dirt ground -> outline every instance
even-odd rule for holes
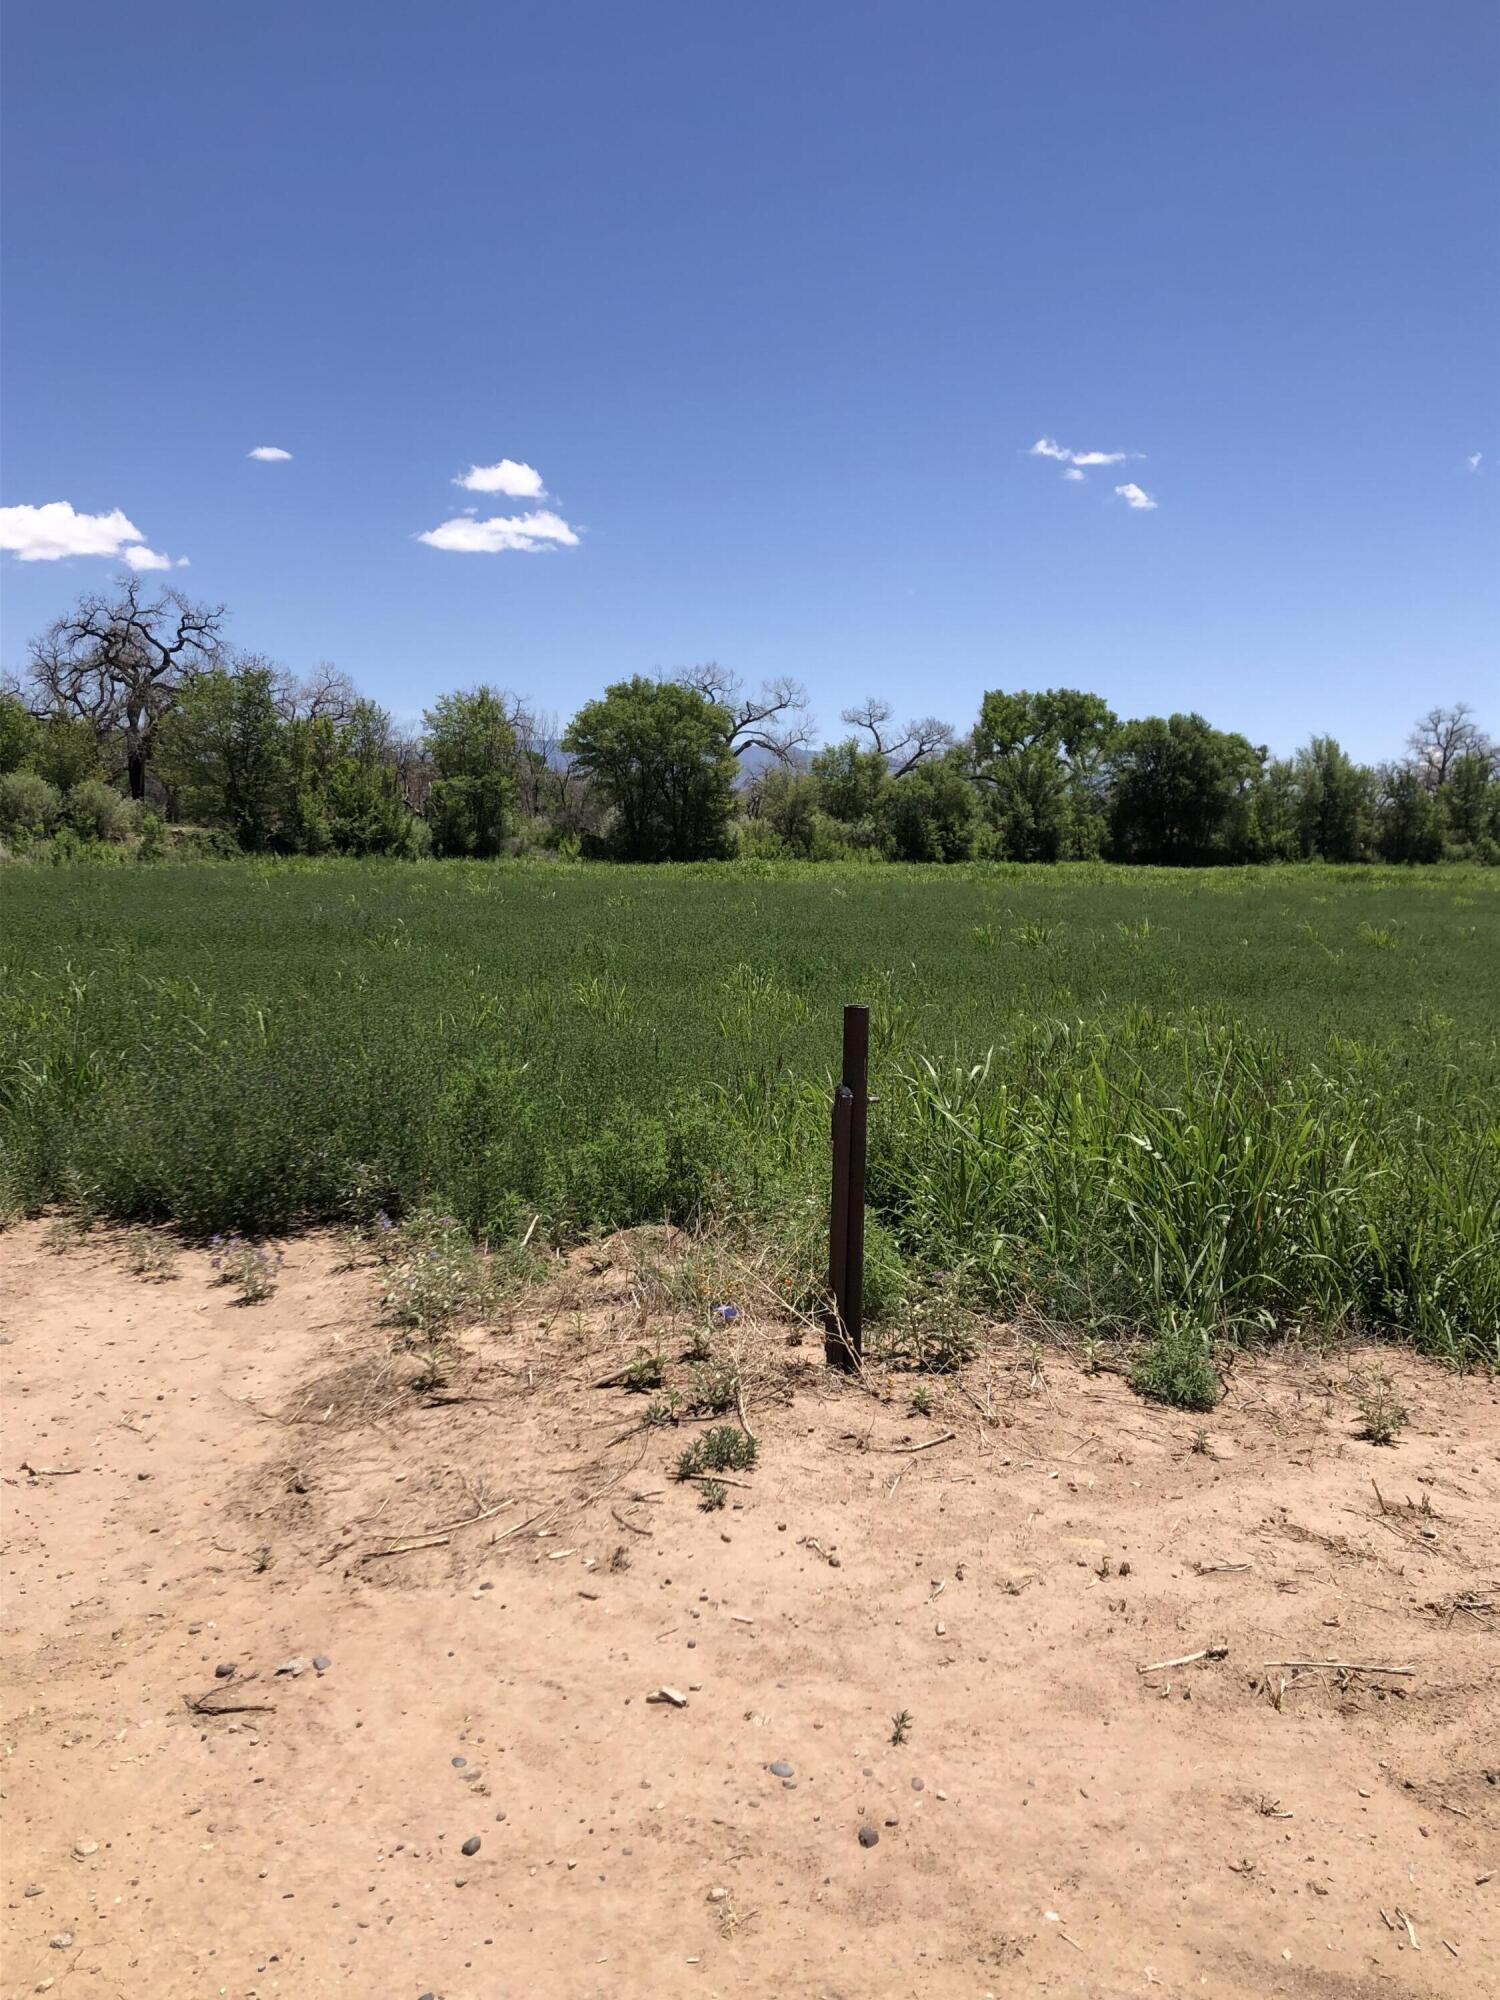
[[[1342,1350],[1240,1363],[1211,1418],[1145,1406],[1118,1376],[1004,1330],[917,1415],[911,1376],[830,1379],[814,1334],[750,1303],[720,1336],[761,1454],[710,1512],[671,1467],[703,1425],[642,1427],[643,1397],[601,1382],[660,1329],[670,1358],[705,1320],[667,1279],[674,1241],[646,1231],[574,1258],[508,1316],[464,1332],[440,1379],[392,1359],[376,1268],[327,1236],[291,1241],[275,1295],[244,1306],[191,1249],[163,1280],[130,1275],[121,1236],[96,1232],[63,1249],[42,1223],[0,1235],[4,1385],[4,1994],[478,1997],[1114,1995],[1500,1995],[1500,1390],[1397,1354]],[[1391,1448],[1360,1439],[1357,1394],[1375,1368],[1389,1368],[1412,1422]]]

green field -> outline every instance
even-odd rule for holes
[[[0,1201],[13,1212],[61,1201],[115,1217],[257,1231],[436,1206],[495,1242],[539,1223],[558,1239],[660,1217],[731,1213],[750,1219],[815,1273],[826,1174],[827,1094],[845,999],[873,1005],[872,1298],[882,1312],[937,1282],[992,1309],[1029,1308],[1107,1331],[1362,1326],[1473,1360],[1500,1356],[1500,876],[1479,870],[800,867],[774,863],[647,869],[588,865],[245,862],[186,866],[10,868],[0,880]]]

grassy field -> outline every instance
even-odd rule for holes
[[[1353,1324],[1469,1360],[1500,1358],[1500,873],[1464,870],[823,869],[769,864],[670,869],[521,864],[244,863],[145,869],[9,869],[0,884],[0,1200],[13,1211],[61,1200],[114,1216],[256,1232],[433,1206],[497,1243],[539,1224],[559,1238],[660,1217],[730,1212],[755,1219],[812,1286],[820,1254],[829,1078],[846,998],[873,1005],[872,1301],[895,1318],[937,1293],[1110,1331],[1181,1335]]]

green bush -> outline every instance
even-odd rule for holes
[[[20,770],[0,775],[0,834],[10,838],[31,839],[43,837],[52,832],[62,813],[62,796],[57,787],[30,771]]]

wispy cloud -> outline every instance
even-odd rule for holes
[[[1077,451],[1059,444],[1055,439],[1044,436],[1029,448],[1028,455],[1050,459],[1074,468],[1085,467],[1097,467],[1122,463],[1129,459],[1140,458],[1145,454],[1124,451],[1104,452],[1095,450]]]
[[[78,513],[69,502],[58,501],[37,506],[23,505],[0,508],[0,547],[25,562],[62,560],[82,556],[100,556],[124,560],[132,569],[139,571],[171,568],[173,560],[145,546],[145,538],[121,509],[99,514]]]
[[[1084,472],[1070,465],[1061,475],[1065,482],[1084,482],[1085,478]]]
[[[540,473],[532,466],[505,458],[494,464],[486,466],[472,465],[466,473],[458,476],[453,483],[470,491],[501,494],[514,498],[540,499],[546,496]]]
[[[561,546],[577,547],[580,538],[569,524],[552,511],[540,510],[517,516],[480,519],[462,515],[449,519],[432,530],[422,533],[416,538],[434,548],[466,553],[538,552]]]
[[[254,448],[246,455],[249,459],[265,462],[282,462],[292,460],[293,454],[286,450],[276,446],[262,445]]]
[[[1468,455],[1465,461],[1466,469],[1471,473],[1476,473],[1480,470],[1483,459],[1483,452],[1475,452]]]
[[[1138,511],[1151,511],[1157,509],[1158,503],[1136,483],[1128,482],[1114,487],[1115,495],[1125,500],[1128,507]]]

